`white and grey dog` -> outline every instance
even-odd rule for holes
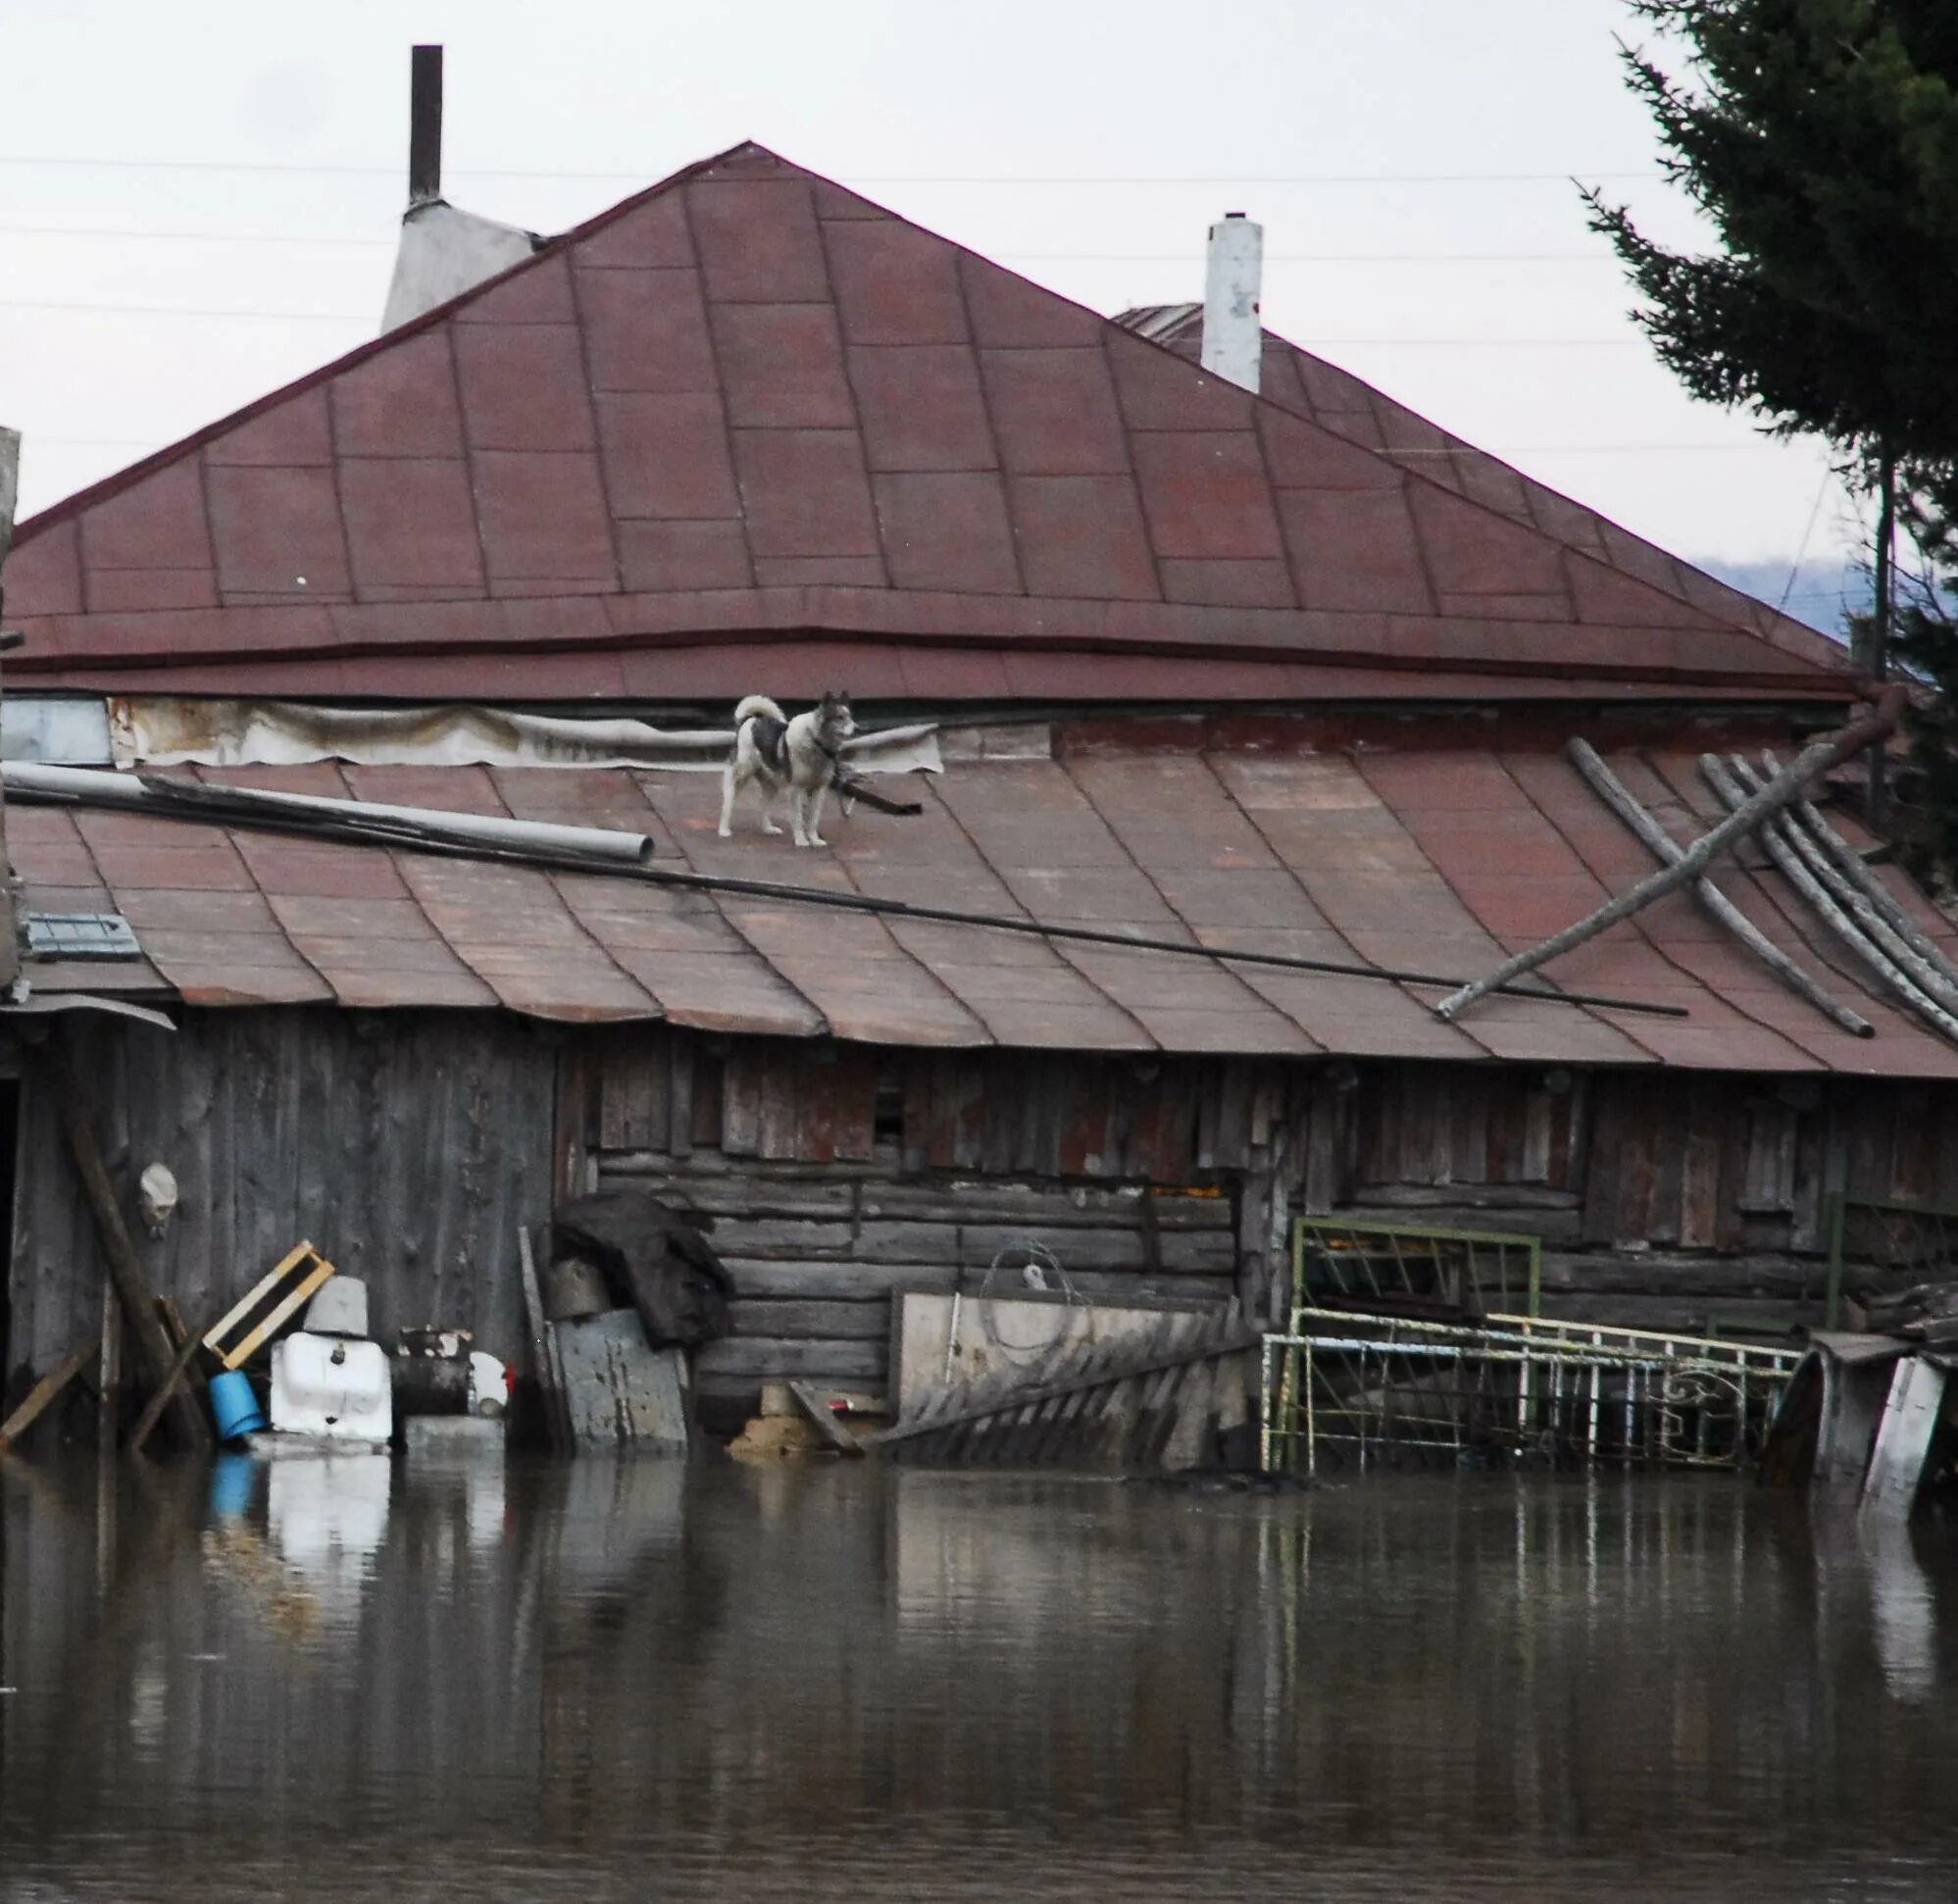
[[[735,746],[724,769],[720,836],[730,837],[736,796],[752,780],[762,787],[761,831],[774,835],[781,831],[772,817],[779,794],[788,791],[790,824],[796,846],[826,846],[820,832],[823,805],[838,775],[842,744],[856,731],[846,692],[826,693],[818,706],[789,720],[770,697],[753,694],[742,699],[734,711]]]

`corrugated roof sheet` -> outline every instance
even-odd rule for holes
[[[1433,992],[1385,982],[1190,963],[1154,953],[1043,942],[957,927],[813,911],[784,901],[680,892],[622,879],[450,860],[114,814],[12,806],[8,836],[34,911],[120,912],[136,927],[148,963],[122,982],[166,985],[191,1003],[496,1007],[570,1021],[661,1017],[701,1028],[923,1046],[1002,1045],[1142,1052],[1289,1053],[1958,1077],[1958,1051],[1870,991],[1777,875],[1728,863],[1720,882],[1763,928],[1879,1027],[1867,1042],[1841,1034],[1676,894],[1546,969],[1568,987],[1685,1005],[1675,1021],[1507,998],[1485,1000],[1453,1025],[1432,1018]],[[923,817],[834,817],[831,853],[808,853],[751,830],[717,839],[719,786],[708,777],[617,770],[293,768],[202,772],[217,781],[646,829],[669,864],[1055,922],[1082,922],[1204,944],[1375,962],[1470,977],[1650,872],[1649,858],[1557,753],[1507,746],[1340,752],[1234,744],[1197,728],[1183,746],[1135,751],[1085,738],[1056,758],[968,759],[921,786]],[[1715,815],[1686,748],[1615,752],[1614,769],[1683,838]],[[1951,948],[1958,934],[1900,876],[1883,874],[1929,932]],[[105,967],[78,966],[72,983],[93,988]]]
[[[866,700],[1259,698],[1344,689],[1375,696],[1570,690],[1848,692],[1843,659],[1592,516],[1578,522],[1474,452],[1416,455],[1451,438],[1295,352],[1260,401],[1141,337],[749,144],[631,199],[483,286],[21,526],[8,569],[9,606],[30,638],[9,670],[17,682],[148,691],[552,701],[606,697],[726,699],[762,683],[780,695],[846,683]]]

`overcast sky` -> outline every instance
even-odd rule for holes
[[[0,0],[0,419],[24,429],[23,510],[33,511],[357,345],[377,329],[404,190],[409,44],[423,38],[447,44],[446,194],[456,203],[549,233],[683,165],[750,136],[1100,311],[1200,295],[1203,229],[1223,210],[1246,210],[1266,225],[1268,324],[1446,426],[1684,556],[1732,561],[1840,557],[1858,530],[1817,446],[1765,444],[1744,421],[1686,401],[1625,318],[1629,297],[1611,255],[1585,228],[1572,176],[1605,183],[1677,240],[1694,228],[1657,177],[1650,123],[1623,89],[1613,39],[1635,28],[1622,0],[998,0],[975,8],[905,0],[744,0],[737,6],[589,0],[249,5],[218,0]]]

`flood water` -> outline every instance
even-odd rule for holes
[[[820,1464],[754,1469],[589,1461],[471,1470],[342,1463],[164,1468],[98,1491],[95,1466],[0,1466],[0,1901],[64,1899],[890,1898],[1784,1899],[1958,1897],[1958,1528],[1883,1538],[1812,1526],[1803,1504],[1717,1480],[1394,1479],[1301,1497],[1213,1495],[1083,1479],[946,1475]]]

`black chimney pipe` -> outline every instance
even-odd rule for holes
[[[437,44],[420,44],[413,46],[411,89],[411,139],[409,165],[409,204],[413,207],[438,200],[441,195],[441,138],[443,96],[442,74],[443,47]]]

